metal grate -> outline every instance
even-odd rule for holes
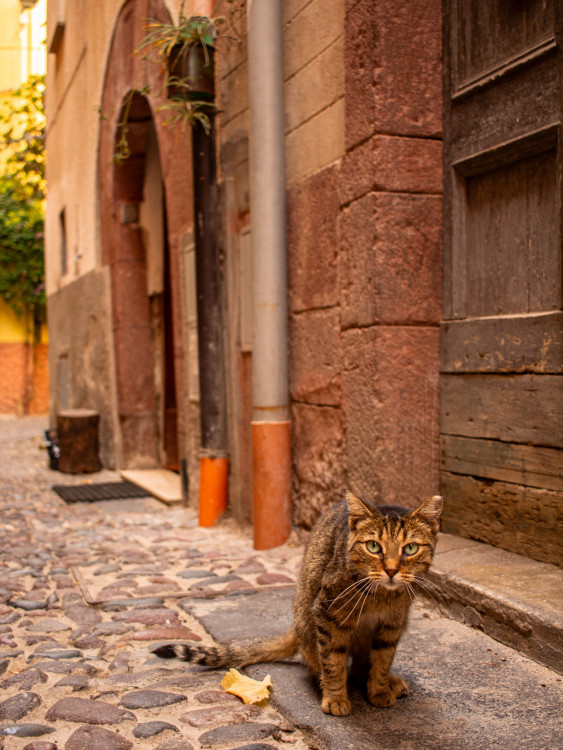
[[[151,496],[149,492],[127,481],[122,482],[104,483],[81,485],[55,485],[51,487],[66,503],[81,502],[90,502],[103,500],[107,500],[131,498],[139,498]]]

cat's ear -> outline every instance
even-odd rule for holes
[[[413,512],[412,517],[417,517],[427,522],[434,531],[439,531],[439,522],[443,507],[443,498],[439,495],[435,495],[426,500]]]
[[[347,490],[346,493],[346,500],[348,507],[349,525],[351,530],[354,531],[359,521],[372,515],[368,508],[361,499],[354,495],[351,491]]]

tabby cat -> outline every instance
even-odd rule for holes
[[[236,647],[225,645],[211,648],[186,645],[166,645],[155,648],[154,653],[163,658],[176,658],[214,667],[241,666],[287,658],[299,652],[312,672],[319,680],[322,690],[322,711],[337,716],[349,715],[351,707],[347,692],[347,658],[352,656],[352,672],[367,678],[367,696],[371,705],[385,707],[393,705],[398,697],[410,694],[405,681],[389,672],[398,642],[405,628],[413,592],[413,584],[426,585],[423,576],[431,564],[442,507],[442,497],[430,497],[414,511],[395,505],[371,505],[347,491],[345,500],[322,515],[311,533],[299,575],[294,603],[294,624],[284,635],[248,646]]]

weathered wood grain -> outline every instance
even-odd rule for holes
[[[509,483],[481,481],[472,477],[443,472],[441,476],[441,493],[445,499],[442,523],[443,531],[479,540],[540,561],[563,566],[563,494],[546,490],[524,487]]]
[[[446,501],[444,530],[485,541],[537,559],[563,563],[561,524],[563,433],[563,335],[561,144],[562,93],[563,17],[553,0],[506,4],[485,0],[473,1],[444,0],[444,319],[441,329],[441,482]]]
[[[498,146],[536,130],[548,126],[559,119],[561,88],[561,78],[558,70],[560,50],[532,60],[519,69],[517,75],[508,75],[496,83],[473,91],[468,95],[451,102],[451,116],[449,132],[447,136],[446,152],[448,160],[455,162],[476,153]]]
[[[455,436],[442,435],[440,441],[440,464],[443,471],[518,484],[529,487],[549,489],[563,492],[563,451],[558,449]]]
[[[493,375],[483,374],[451,375],[441,375],[441,434],[500,440],[506,442],[523,443],[563,448],[563,375]]]
[[[454,311],[457,317],[479,317],[503,314],[558,310],[561,305],[561,270],[559,200],[557,184],[556,149],[551,150],[522,159],[519,155],[516,161],[464,178],[458,209],[463,215],[463,223],[458,240],[465,263],[459,289],[454,284]],[[491,150],[493,154],[504,152],[502,148]]]
[[[509,61],[541,43],[551,39],[554,31],[554,0],[530,0],[525,3],[512,4],[496,3],[482,9],[481,1],[457,3],[458,22],[456,43],[457,51],[456,59],[457,75],[460,84],[466,83],[484,76],[502,67]]]
[[[551,313],[528,314],[511,317],[478,318],[460,321],[446,321],[441,324],[440,351],[442,373],[465,373],[494,372],[511,373],[528,372],[563,374],[563,312],[556,311]]]

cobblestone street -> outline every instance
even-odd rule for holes
[[[246,705],[220,688],[226,670],[213,670],[155,658],[149,650],[159,642],[179,639],[186,642],[241,641],[282,633],[290,623],[294,581],[303,549],[298,539],[266,552],[253,551],[250,531],[225,518],[215,529],[200,529],[193,509],[171,508],[150,498],[67,505],[50,487],[54,484],[114,481],[119,477],[108,470],[85,478],[50,471],[42,440],[45,419],[0,419],[0,750],[201,750],[270,750],[290,747],[300,750],[482,750],[517,746],[523,750],[545,750],[561,746],[561,676],[475,629],[446,617],[442,605],[417,602],[413,607],[409,628],[399,647],[394,667],[411,685],[411,695],[389,710],[370,707],[355,686],[351,686],[352,714],[344,718],[327,716],[321,712],[318,690],[300,663],[249,666],[246,672],[257,679],[272,674],[271,699],[262,705]],[[444,567],[447,550],[434,565]]]
[[[194,510],[172,509],[150,499],[67,505],[49,488],[53,484],[92,481],[48,471],[48,458],[41,446],[43,419],[0,421],[1,502],[0,625],[0,725],[6,750],[25,748],[29,750],[119,750],[133,747],[168,750],[223,746],[281,747],[289,741],[296,750],[310,746],[270,707],[247,706],[219,688],[224,671],[197,671],[185,664],[165,662],[150,655],[149,648],[160,640],[211,641],[208,635],[188,611],[190,602],[248,594],[250,590],[285,588],[292,584],[302,550],[288,545],[263,554],[253,551],[250,535],[228,520],[212,531],[199,528]],[[109,471],[95,475],[95,481],[115,481],[118,477]]]

